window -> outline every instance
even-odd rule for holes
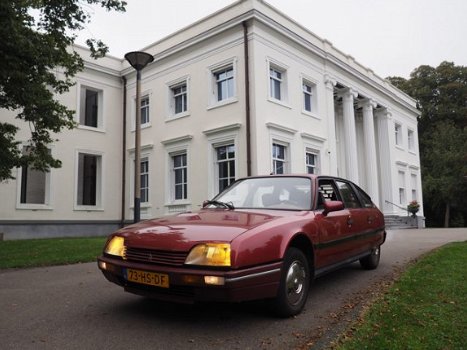
[[[395,139],[396,145],[401,146],[402,146],[402,126],[400,124],[396,123],[395,126]]]
[[[229,66],[218,71],[213,72],[215,80],[216,88],[217,101],[227,100],[234,97],[234,71],[233,66]]]
[[[410,151],[414,151],[415,149],[414,132],[414,131],[409,129],[408,132],[408,148]]]
[[[187,85],[186,81],[178,85],[171,87],[173,102],[173,111],[172,111],[174,115],[182,113],[187,111],[188,98],[187,97]]]
[[[20,193],[20,204],[47,204],[48,198],[48,173],[38,170],[26,165],[21,166]],[[23,154],[25,155],[29,153],[29,147],[23,147]]]
[[[318,152],[316,151],[307,150],[306,153],[306,169],[308,174],[317,174],[319,173],[318,164]]]
[[[221,192],[226,188],[233,182],[235,181],[235,144],[228,144],[230,145],[216,147],[216,155],[217,159],[216,161],[218,184],[218,191]]]
[[[78,156],[78,165],[77,188],[77,204],[81,206],[100,206],[100,197],[101,173],[101,156],[93,154],[79,153]]]
[[[305,83],[303,83],[303,87],[304,103],[304,110],[310,112],[311,112],[312,102],[312,90],[311,86]]]
[[[405,172],[403,171],[398,171],[399,190],[399,204],[404,205],[406,204],[405,185]]]
[[[141,113],[141,125],[146,124],[150,122],[150,117],[149,110],[150,112],[149,105],[149,96],[145,96],[141,98],[141,107],[140,105]]]
[[[354,186],[357,188],[355,188],[362,204],[363,204],[363,207],[368,208],[373,208],[374,206],[371,199],[369,195],[360,188],[358,186]]]
[[[274,67],[270,67],[270,97],[271,97],[277,100],[282,100],[283,98],[282,88],[283,84],[283,78],[284,72]]]
[[[338,200],[338,197],[336,193],[337,192],[335,188],[334,183],[332,180],[319,180],[319,184],[318,185],[319,191],[317,205],[317,209],[324,209],[324,201],[334,201]]]
[[[357,196],[349,183],[338,181],[336,181],[341,196],[346,208],[360,208],[361,206]]]
[[[412,191],[411,189],[412,200],[418,200],[417,197],[417,175],[415,174],[411,174],[411,185]]]
[[[79,124],[85,126],[95,128],[101,127],[102,123],[101,117],[102,115],[102,90],[100,90],[84,86],[81,86],[80,93],[80,111]]]
[[[272,172],[275,174],[283,174],[287,172],[286,165],[287,167],[287,147],[284,145],[273,143],[272,146],[272,155],[273,167]]]
[[[187,153],[172,155],[172,162],[173,166],[172,170],[173,176],[173,200],[180,200],[187,199]]]
[[[140,171],[141,184],[140,191],[141,189],[140,199],[141,203],[145,203],[149,202],[149,162],[148,158],[143,158],[142,160],[141,158]]]

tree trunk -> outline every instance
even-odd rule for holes
[[[450,204],[448,203],[446,203],[445,215],[444,226],[446,228],[450,227],[449,226],[450,216]]]

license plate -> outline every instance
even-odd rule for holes
[[[149,285],[166,288],[169,288],[169,276],[166,274],[157,273],[138,270],[131,269],[127,269],[127,280],[132,282]]]

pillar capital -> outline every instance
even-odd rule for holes
[[[343,98],[344,99],[350,99],[352,96],[352,99],[354,99],[358,97],[358,92],[354,89],[349,87],[344,89],[343,89],[338,92],[338,96]]]
[[[382,119],[386,119],[388,120],[392,119],[392,114],[391,110],[385,107],[381,107],[383,108],[379,108],[375,111],[376,116]]]
[[[358,102],[358,106],[359,108],[368,109],[375,109],[377,106],[377,102],[374,100],[370,98],[366,98]]]
[[[324,80],[326,88],[333,90],[337,83],[336,79],[327,74],[324,75]]]

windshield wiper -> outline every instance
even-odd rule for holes
[[[234,209],[234,205],[230,202],[223,202],[215,200],[209,200],[205,202],[205,205],[213,205],[217,207],[221,207],[232,210]]]

